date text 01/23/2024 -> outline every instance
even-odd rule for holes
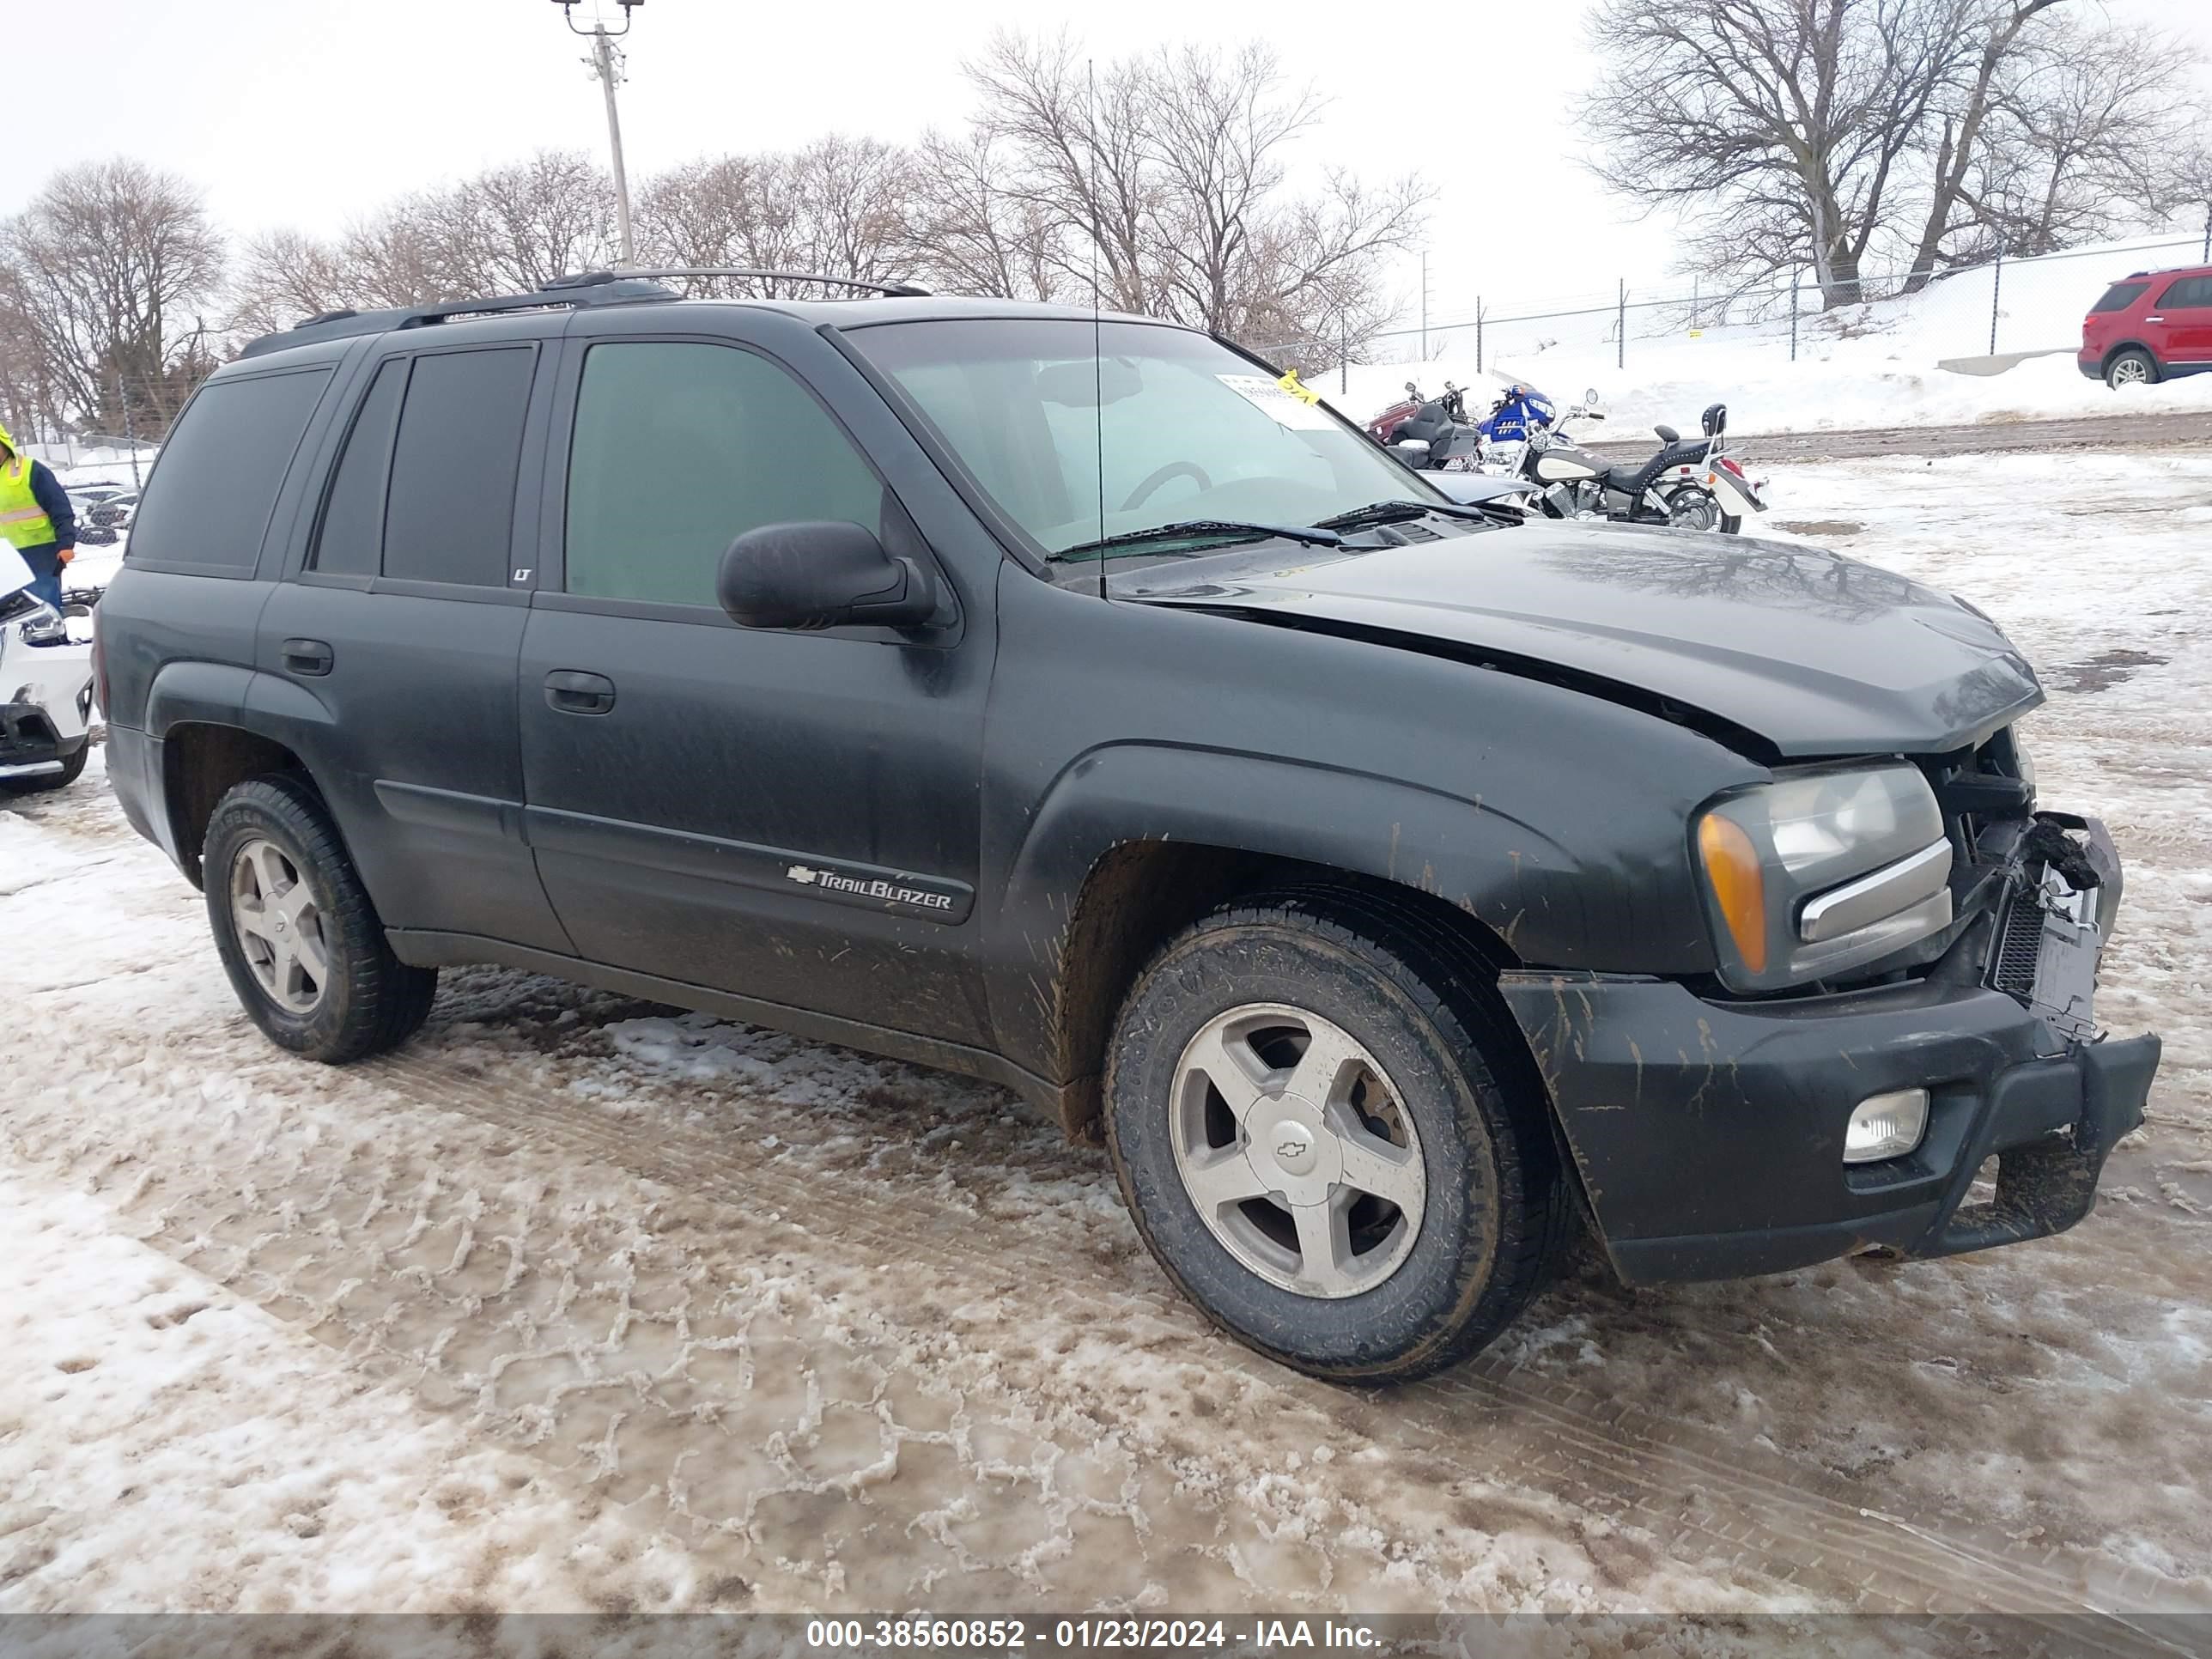
[[[827,1651],[941,1650],[1024,1651],[1032,1648],[1054,1651],[1121,1649],[1160,1650],[1237,1649],[1372,1650],[1383,1642],[1373,1627],[1352,1621],[1252,1619],[1015,1618],[1000,1619],[810,1620],[806,1630],[807,1647]]]

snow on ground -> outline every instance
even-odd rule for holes
[[[1060,1608],[1677,1611],[2212,1607],[2212,1373],[2211,830],[2206,824],[2212,453],[1793,465],[1775,477],[1778,524],[1973,596],[2041,663],[2053,696],[2030,729],[2047,798],[2104,813],[2130,860],[2128,907],[2100,1006],[2115,1031],[2162,1029],[2169,1048],[2148,1129],[2115,1155],[2099,1212],[2068,1237],[1938,1263],[1844,1262],[1745,1283],[1627,1291],[1585,1261],[1495,1349],[1448,1376],[1391,1393],[1336,1390],[1272,1368],[1213,1334],[1167,1286],[1121,1213],[1106,1165],[981,1085],[502,970],[449,972],[430,1028],[401,1055],[334,1072],[281,1054],[245,1022],[214,959],[198,896],[123,823],[96,763],[74,789],[1,811],[0,1091],[0,1248],[15,1268],[0,1336],[0,1609]]]
[[[1716,401],[1728,404],[1731,434],[1950,425],[2086,416],[2130,416],[2212,410],[2212,374],[2117,391],[2081,374],[2071,352],[2029,359],[1998,374],[1974,375],[1939,368],[1930,356],[1903,351],[1887,356],[1844,349],[1794,362],[1761,343],[1717,338],[1639,346],[1626,371],[1615,368],[1610,347],[1601,351],[1486,358],[1485,372],[1475,374],[1471,352],[1464,361],[1448,356],[1422,363],[1354,366],[1343,382],[1333,372],[1315,378],[1328,402],[1360,423],[1403,398],[1404,383],[1412,380],[1428,397],[1440,396],[1446,380],[1482,389],[1468,401],[1472,417],[1486,411],[1492,387],[1518,379],[1539,388],[1563,406],[1595,388],[1607,422],[1575,428],[1583,440],[1643,439],[1658,422],[1694,434],[1702,409]]]

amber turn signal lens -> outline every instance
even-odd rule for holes
[[[1700,854],[1710,882],[1744,967],[1753,974],[1764,973],[1766,966],[1767,937],[1760,860],[1749,835],[1738,824],[1711,812],[1699,822],[1698,838]]]

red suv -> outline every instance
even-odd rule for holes
[[[2085,318],[2078,364],[2083,375],[2104,379],[2111,386],[2154,383],[2171,377],[2212,370],[2212,265],[2137,273],[2112,285]]]

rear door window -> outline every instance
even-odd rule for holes
[[[404,358],[386,362],[380,368],[356,416],[331,486],[315,546],[312,568],[323,573],[374,578],[381,568],[386,480],[409,363]]]
[[[329,367],[277,374],[210,381],[194,397],[163,447],[134,521],[126,562],[178,567],[211,574],[252,574],[284,477],[331,374]]]
[[[2198,276],[2182,279],[2169,286],[2160,298],[2160,309],[2191,309],[2212,306],[2212,278]]]
[[[518,466],[536,356],[534,348],[522,346],[432,354],[416,358],[398,424],[385,518],[381,574],[393,580],[506,588]]]

